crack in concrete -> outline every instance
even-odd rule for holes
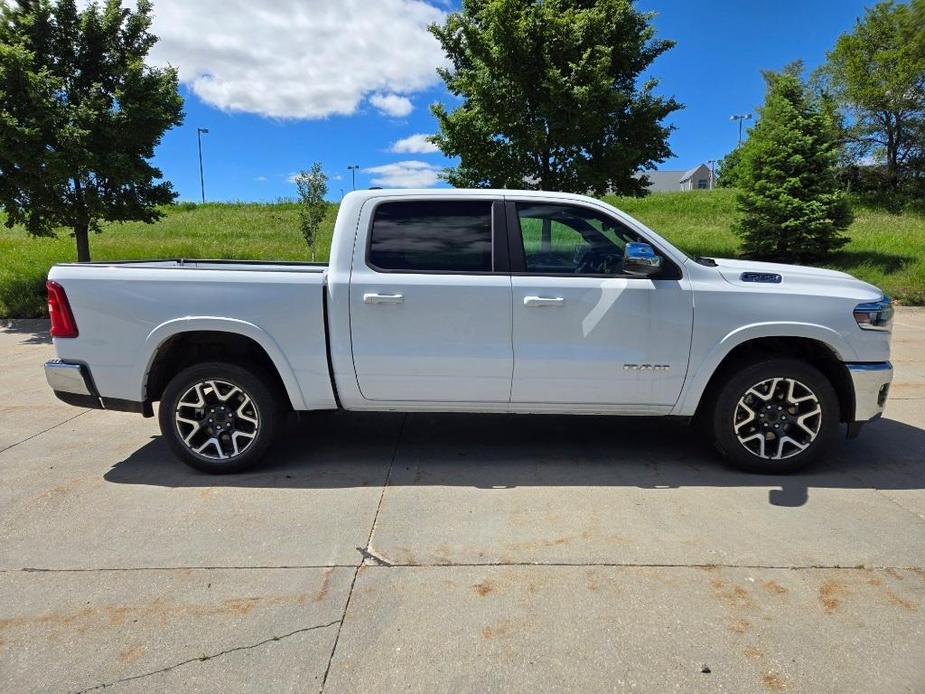
[[[254,649],[267,644],[280,641],[295,635],[307,632],[330,627],[336,624],[340,624],[341,620],[335,620],[327,623],[299,629],[280,636],[273,636],[253,644],[235,647],[213,654],[191,658],[169,666],[141,674],[123,678],[107,683],[103,683],[77,691],[77,694],[98,690],[168,672],[186,665],[198,662],[204,662],[237,652]]]
[[[383,501],[385,492],[389,484],[393,467],[397,456],[408,416],[405,412],[396,439],[374,516],[368,536],[365,549],[357,548],[364,557],[356,567],[350,586],[344,608],[328,661],[318,693],[323,692],[328,678],[339,641],[340,634],[344,623],[360,569],[364,566],[366,555],[381,562],[383,561],[371,553],[371,544]],[[389,567],[392,564],[382,563],[378,565]]]
[[[46,429],[36,433],[12,444],[0,449],[0,453],[2,453],[42,435],[74,420],[75,419],[92,411],[91,409],[85,409],[70,417]]]

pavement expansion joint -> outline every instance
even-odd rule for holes
[[[408,417],[408,413],[405,413],[400,424],[384,481],[374,516],[369,532],[365,549],[357,547],[362,557],[360,562],[356,567],[353,575],[342,615],[338,627],[319,690],[319,692],[323,692],[326,684],[337,648],[342,628],[345,621],[360,569],[368,558],[380,562],[378,566],[391,566],[375,555],[371,551],[372,540],[382,505],[385,493],[390,481],[391,475],[398,453]]]
[[[273,570],[296,570],[346,568],[357,570],[361,567],[368,568],[436,568],[509,567],[513,566],[534,567],[651,568],[678,569],[742,569],[765,570],[906,570],[910,571],[923,570],[925,566],[913,565],[906,566],[894,565],[854,564],[850,565],[832,564],[808,564],[804,565],[774,564],[698,563],[618,562],[566,562],[548,561],[458,562],[412,563],[392,562],[373,550],[356,547],[363,557],[359,564],[289,565],[231,566],[117,567],[89,568],[36,568],[32,567],[0,569],[0,574],[17,573],[76,573],[149,571],[154,572],[185,571],[216,571],[237,570],[250,571]]]

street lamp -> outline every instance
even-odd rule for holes
[[[198,149],[199,155],[200,182],[201,184],[201,195],[202,203],[205,203],[204,185],[203,166],[201,136],[203,134],[208,134],[209,130],[205,128],[197,128]]]
[[[355,179],[356,170],[360,169],[359,165],[354,164],[349,166],[348,164],[347,169],[351,171],[352,177],[352,188],[355,192],[356,188]]]
[[[710,190],[714,189],[715,181],[715,165],[720,161],[713,159],[706,162],[710,167]]]
[[[741,144],[742,136],[742,124],[744,120],[748,120],[752,119],[752,113],[747,114],[735,115],[730,116],[730,120],[734,121],[738,121],[739,132],[738,137],[738,143]]]

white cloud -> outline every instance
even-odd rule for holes
[[[400,118],[409,115],[413,109],[413,103],[406,97],[394,94],[374,94],[369,99],[370,103],[378,110],[384,114],[394,118]]]
[[[438,147],[427,140],[430,135],[419,133],[397,140],[390,146],[389,151],[395,153],[416,153],[423,154],[434,153],[439,151]]]
[[[269,117],[310,119],[353,113],[365,98],[392,117],[407,115],[413,106],[407,96],[437,83],[435,67],[445,62],[441,48],[426,26],[442,20],[445,12],[422,0],[338,0],[275,0],[271,3],[255,3],[250,0],[158,0],[154,6],[153,31],[161,38],[150,53],[153,63],[176,65],[181,81],[206,102],[223,110],[253,113]]]
[[[266,176],[261,175],[254,178],[255,181],[261,182],[265,182],[268,180]]]
[[[426,162],[415,160],[408,160],[367,168],[362,171],[373,175],[372,184],[386,187],[403,188],[424,188],[433,186],[438,180],[440,168]]]

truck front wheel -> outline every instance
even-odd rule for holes
[[[787,473],[800,469],[812,462],[826,449],[837,432],[840,419],[839,401],[833,386],[823,374],[811,365],[795,359],[783,358],[769,358],[738,369],[721,388],[716,399],[713,415],[713,434],[715,445],[724,458],[737,466],[752,472],[767,473]]]
[[[207,473],[222,474],[240,471],[258,462],[273,442],[282,414],[279,398],[268,384],[268,380],[239,365],[222,362],[206,362],[191,366],[179,372],[168,384],[163,393],[159,410],[159,423],[162,434],[175,455],[194,468]]]

